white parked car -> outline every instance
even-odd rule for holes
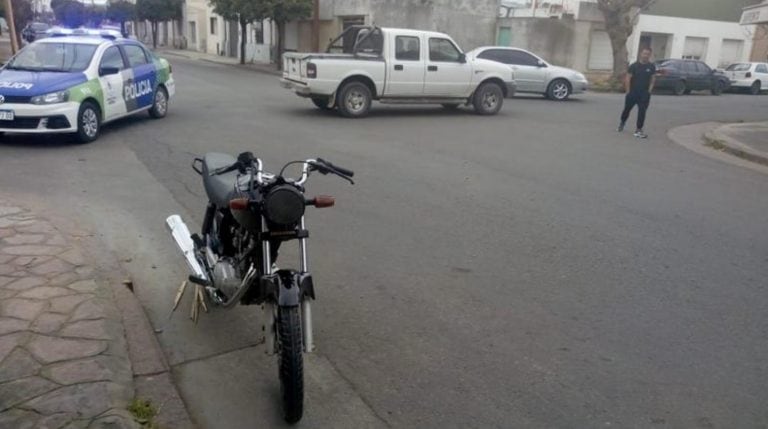
[[[475,58],[492,60],[508,65],[514,71],[518,93],[533,93],[542,94],[551,99],[562,101],[568,99],[570,95],[582,93],[588,89],[588,81],[582,73],[572,69],[552,65],[533,53],[519,48],[503,47],[480,47],[466,54]]]
[[[385,103],[412,104],[441,104],[450,110],[463,104],[472,105],[478,114],[495,115],[501,108],[505,97],[510,97],[515,91],[514,73],[507,67],[495,62],[466,56],[449,36],[441,33],[414,30],[358,26],[352,26],[332,42],[326,53],[284,53],[282,86],[291,90],[301,97],[310,98],[317,107],[326,110],[337,109],[342,116],[353,118],[367,116],[373,99]],[[341,53],[332,53],[332,49],[339,49]]]
[[[768,63],[750,62],[752,63],[738,63],[732,64],[726,69],[725,74],[731,80],[731,89],[745,89],[754,95],[758,95],[762,91],[768,90]]]

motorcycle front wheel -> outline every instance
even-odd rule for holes
[[[303,368],[302,339],[299,306],[279,307],[277,325],[279,347],[278,356],[279,374],[282,400],[283,414],[285,421],[289,423],[297,423],[303,416]]]

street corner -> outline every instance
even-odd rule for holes
[[[133,376],[123,331],[122,321],[107,284],[95,274],[84,253],[69,237],[36,213],[11,202],[12,198],[0,195],[0,317],[0,427],[99,427],[136,428],[140,427],[126,410],[134,395]]]
[[[721,150],[738,157],[764,166],[768,166],[768,122],[758,122],[754,123],[733,123],[720,126],[706,133],[704,137],[708,146],[718,150]]]
[[[714,159],[762,173],[768,174],[768,122],[744,123],[728,123],[706,122],[677,127],[670,130],[667,135],[672,141],[698,154]]]

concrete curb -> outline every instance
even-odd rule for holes
[[[721,150],[733,155],[749,161],[768,166],[768,153],[757,150],[729,136],[725,131],[734,127],[734,124],[726,124],[705,133],[703,137],[709,146],[715,149]]]
[[[158,49],[156,52],[161,55],[173,56],[190,60],[204,61],[210,63],[234,67],[245,70],[278,76],[282,76],[282,72],[271,68],[271,66],[264,66],[252,64],[241,64],[219,59],[215,56],[209,55],[197,55],[194,53],[185,53],[184,51],[163,49]]]
[[[673,128],[668,131],[667,135],[670,140],[686,149],[698,154],[709,158],[764,174],[768,174],[768,167],[733,155],[722,149],[717,149],[708,144],[704,136],[724,124],[712,122],[705,123],[698,123],[680,126]]]

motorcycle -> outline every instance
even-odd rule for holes
[[[204,307],[231,309],[238,305],[262,305],[265,311],[264,335],[267,354],[277,356],[284,419],[291,424],[299,421],[303,413],[303,352],[310,353],[314,350],[311,303],[316,298],[313,280],[309,270],[307,251],[308,232],[304,218],[306,206],[325,208],[335,205],[334,197],[323,196],[307,199],[303,186],[312,172],[337,175],[353,184],[354,173],[320,158],[289,162],[275,175],[264,170],[262,160],[245,151],[236,158],[226,154],[210,153],[193,161],[192,167],[201,176],[209,200],[203,221],[201,235],[191,233],[179,215],[169,216],[165,222],[191,271],[188,280],[205,290],[198,296],[205,300]],[[280,244],[297,239],[299,246],[299,269],[277,269],[275,264]],[[301,176],[295,179],[284,176],[285,168],[295,164],[302,164]]]

